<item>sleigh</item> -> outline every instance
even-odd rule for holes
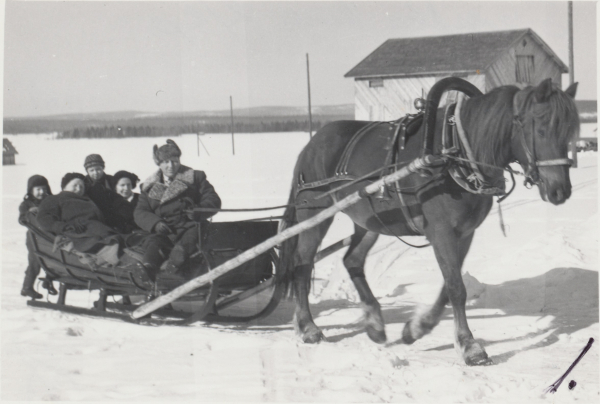
[[[32,300],[28,301],[29,306],[58,310],[78,314],[111,318],[149,324],[189,324],[199,320],[225,322],[249,321],[267,316],[275,309],[282,296],[282,288],[276,281],[278,259],[275,249],[271,249],[206,285],[191,291],[170,304],[141,319],[133,320],[129,314],[146,302],[167,293],[193,278],[207,273],[229,259],[275,235],[278,221],[243,221],[210,223],[203,230],[199,250],[174,274],[160,272],[154,282],[149,278],[140,262],[142,253],[134,248],[126,248],[117,265],[100,265],[93,255],[81,253],[69,248],[57,248],[56,237],[32,225],[28,225],[30,240],[36,254],[49,279],[60,284],[57,302]],[[69,292],[78,290],[99,291],[99,298],[91,308],[68,304]]]

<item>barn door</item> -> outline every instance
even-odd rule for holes
[[[517,55],[516,72],[516,81],[520,83],[524,83],[533,84],[534,72],[534,57],[531,55]]]

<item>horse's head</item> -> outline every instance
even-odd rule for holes
[[[564,92],[553,85],[550,79],[546,79],[536,87],[529,87],[516,93],[513,102],[514,119],[512,145],[513,154],[526,173],[526,185],[538,185],[542,199],[557,205],[565,202],[571,196],[571,185],[569,175],[569,169],[571,162],[568,158],[568,146],[571,139],[575,138],[579,130],[579,118],[574,99],[578,83],[573,84]]]

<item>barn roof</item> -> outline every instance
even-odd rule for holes
[[[18,154],[17,150],[15,148],[9,140],[5,138],[3,138],[3,153],[16,154]]]
[[[397,76],[423,74],[447,73],[484,71],[506,51],[525,36],[530,35],[556,63],[564,73],[568,72],[568,68],[541,38],[530,29],[489,32],[427,37],[390,39],[385,42],[347,73],[343,77]]]

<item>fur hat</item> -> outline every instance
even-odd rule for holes
[[[38,175],[33,175],[28,179],[27,186],[27,193],[25,197],[32,196],[32,191],[34,187],[42,186],[46,186],[47,191],[48,195],[52,195],[51,189],[49,185],[48,181],[44,176]]]
[[[129,178],[131,182],[132,186],[132,189],[134,189],[140,179],[133,173],[127,171],[121,170],[114,174],[112,178],[111,185],[112,189],[116,191],[116,186],[120,179],[125,178]]]
[[[85,180],[85,176],[83,174],[77,173],[68,173],[62,178],[61,183],[61,189],[65,190],[64,189],[72,180],[76,179],[80,179],[83,181]]]
[[[90,167],[95,166],[100,166],[105,169],[105,163],[102,158],[99,154],[90,154],[85,158],[84,167],[86,170]]]
[[[160,147],[160,148],[156,145],[154,145],[153,150],[153,157],[156,164],[159,165],[161,161],[167,160],[173,157],[180,157],[182,153],[176,143],[172,139],[167,139],[166,144]]]

